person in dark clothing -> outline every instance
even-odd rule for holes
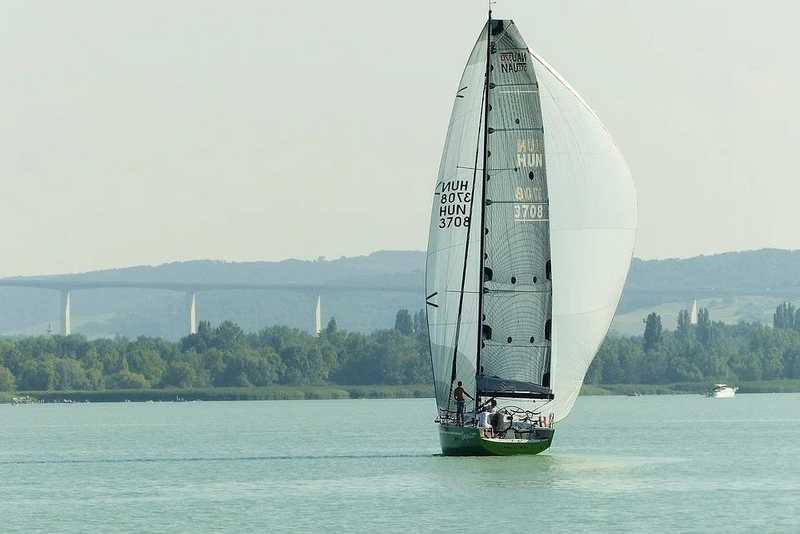
[[[457,387],[453,391],[453,396],[456,401],[456,422],[459,426],[463,426],[464,420],[465,396],[473,400],[474,399],[470,394],[466,392],[461,381],[458,381]]]

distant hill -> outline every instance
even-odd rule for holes
[[[772,249],[762,249],[753,251],[735,252],[681,259],[650,260],[646,261],[634,258],[631,267],[626,288],[630,293],[645,292],[704,292],[709,294],[738,293],[746,294],[767,292],[776,293],[800,293],[800,251]]]
[[[88,281],[127,281],[291,284],[363,287],[385,287],[388,291],[339,293],[327,292],[322,295],[324,321],[334,315],[342,328],[365,331],[392,326],[395,311],[400,308],[418,309],[424,306],[423,292],[425,253],[420,251],[380,251],[366,256],[311,261],[249,262],[201,261],[178,262],[155,266],[139,266],[58,277]],[[800,298],[800,251],[763,249],[682,259],[646,260],[634,259],[613,329],[631,333],[641,331],[641,318],[654,308],[662,313],[668,327],[679,309],[695,299],[711,309],[712,318],[735,322],[741,320],[769,321],[775,305],[782,300]],[[77,290],[72,297],[73,330],[91,336],[136,335],[155,335],[174,339],[185,334],[184,295],[174,292],[125,289]],[[203,292],[198,297],[198,317],[216,322],[230,318],[251,331],[270,324],[285,324],[307,330],[312,330],[315,294],[237,290]],[[0,287],[0,334],[44,333],[50,324],[55,331],[58,327],[59,294],[54,291]],[[417,292],[391,292],[389,288],[417,288]]]
[[[612,328],[625,333],[640,333],[642,329],[641,319],[652,310],[662,314],[665,328],[673,328],[678,311],[689,306],[696,299],[699,306],[709,308],[712,319],[733,323],[741,321],[754,321],[770,323],[776,305],[785,300],[800,299],[800,250],[761,249],[749,251],[734,252],[683,259],[643,260],[634,258],[622,298]]]

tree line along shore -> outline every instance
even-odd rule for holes
[[[175,342],[149,337],[88,340],[82,336],[46,336],[0,339],[0,400],[25,397],[45,401],[137,401],[432,397],[428,341],[424,311],[399,310],[392,328],[364,334],[340,330],[333,318],[319,336],[283,326],[271,326],[250,334],[228,320],[216,326],[201,321],[197,333]],[[587,373],[583,394],[643,395],[648,394],[705,393],[713,382],[737,384],[742,392],[800,392],[800,313],[788,302],[777,307],[772,327],[754,323],[726,324],[712,321],[708,310],[701,308],[696,324],[691,324],[687,310],[680,311],[676,331],[664,331],[658,314],[647,315],[641,336],[608,335]]]

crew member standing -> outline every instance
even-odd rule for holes
[[[461,381],[458,381],[457,387],[454,389],[453,394],[454,398],[456,401],[456,421],[458,426],[463,426],[464,420],[465,396],[473,400],[474,399],[470,394],[466,392]]]

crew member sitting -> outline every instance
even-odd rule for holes
[[[491,419],[496,410],[497,402],[492,398],[489,403],[483,405],[477,416],[477,425],[478,427],[486,437],[494,437],[494,430]]]

